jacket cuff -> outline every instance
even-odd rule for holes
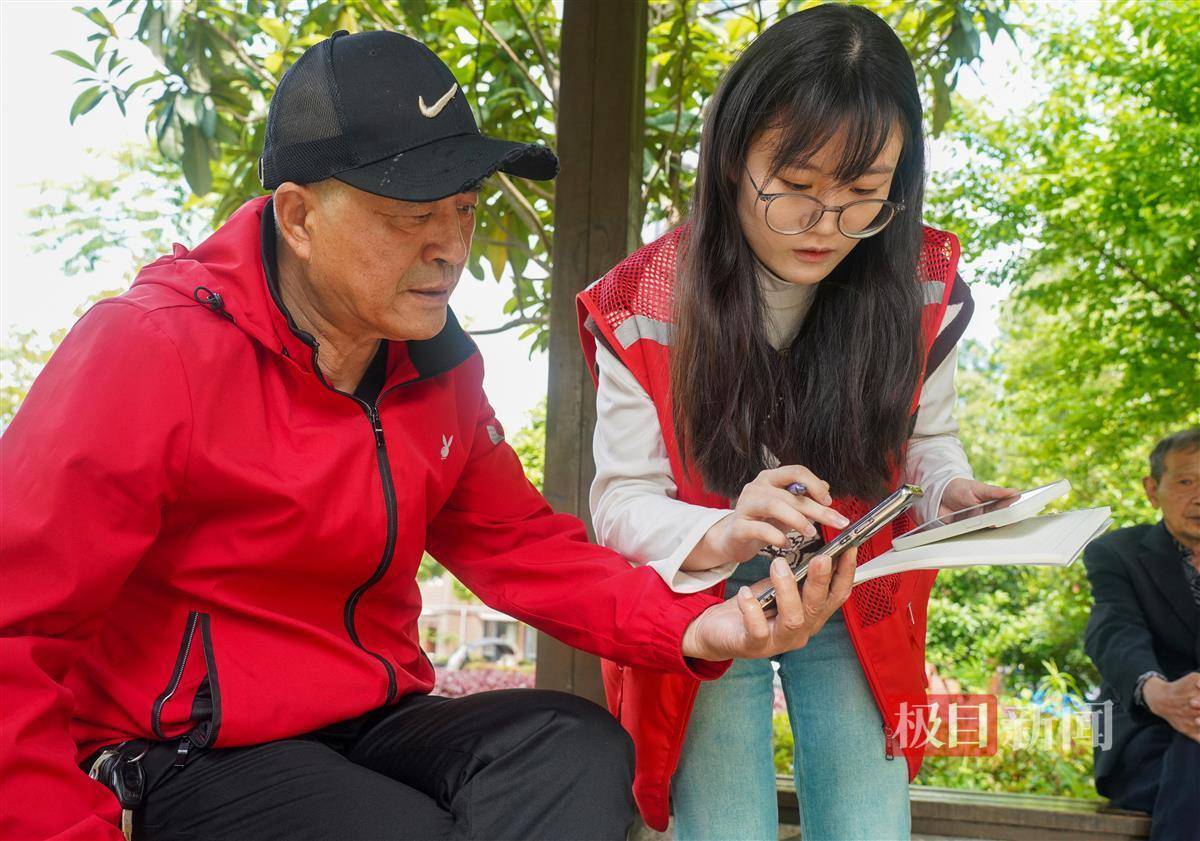
[[[724,581],[737,569],[737,561],[704,570],[681,570],[683,563],[712,527],[720,521],[733,514],[730,510],[701,508],[695,512],[695,518],[670,556],[647,564],[658,573],[674,592],[688,594],[702,592]]]
[[[685,630],[700,614],[713,605],[721,603],[722,599],[707,593],[696,593],[671,599],[664,607],[661,620],[657,627],[657,643],[666,660],[664,667],[670,671],[686,674],[698,680],[710,680],[718,678],[732,665],[732,660],[710,661],[682,656],[682,640]]]

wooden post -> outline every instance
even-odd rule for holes
[[[642,215],[640,195],[647,15],[647,0],[566,0],[563,9],[557,145],[562,168],[556,186],[550,319],[545,495],[554,509],[580,516],[592,536],[587,494],[595,471],[591,439],[595,422],[595,393],[581,354],[576,325],[575,295],[623,258],[638,245]],[[536,686],[572,692],[604,703],[597,659],[539,633]]]

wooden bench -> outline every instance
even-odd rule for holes
[[[1144,813],[1112,809],[1105,801],[1022,794],[980,792],[913,785],[910,790],[913,835],[951,836],[956,838],[1025,841],[1088,839],[1095,841],[1132,841],[1149,837],[1150,817]],[[794,824],[800,822],[793,780],[782,776],[777,779],[779,798],[780,822]]]

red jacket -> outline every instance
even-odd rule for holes
[[[0,838],[119,838],[115,798],[75,766],[100,746],[136,737],[150,739],[189,735],[195,745],[238,746],[291,737],[433,688],[434,671],[418,644],[419,595],[415,574],[426,549],[488,603],[582,649],[649,669],[689,672],[679,649],[684,627],[716,597],[673,595],[652,570],[631,568],[618,554],[590,545],[578,519],[553,512],[527,480],[482,391],[483,361],[452,315],[442,333],[429,341],[391,342],[386,383],[376,408],[328,388],[314,367],[316,352],[289,328],[264,273],[264,197],[248,203],[196,250],[182,248],[146,267],[128,292],[92,307],[57,350],[1,441],[3,597],[0,607],[0,674],[4,680],[0,745]],[[716,676],[726,664],[698,664],[703,676]]]
[[[680,500],[705,507],[728,508],[730,501],[706,490],[700,477],[683,466],[674,433],[670,393],[669,339],[672,327],[672,297],[676,260],[686,229],[681,227],[640,249],[578,296],[579,330],[589,368],[595,375],[596,343],[601,341],[624,363],[655,403]],[[896,733],[914,730],[902,727],[900,717],[905,710],[911,723],[926,702],[924,660],[926,608],[936,572],[923,571],[883,577],[857,586],[844,607],[846,625],[881,713],[888,758],[903,750],[912,778],[921,766],[922,745],[900,745]],[[676,768],[699,682],[686,675],[655,672],[605,661],[602,668],[610,709],[633,736],[637,752],[634,791],[640,809],[648,825],[663,831],[668,822],[670,781]],[[925,291],[922,324],[927,359],[945,312],[955,280],[959,248],[955,236],[926,228],[919,273]],[[892,536],[912,528],[911,520],[904,516],[859,549],[859,564],[890,548]],[[838,498],[832,506],[854,522],[870,508],[857,498]],[[911,404],[915,413],[920,393],[919,386]],[[820,526],[827,540],[837,532]],[[717,596],[723,592],[723,583],[709,591]]]

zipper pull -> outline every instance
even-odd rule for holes
[[[885,759],[891,761],[895,759],[896,755],[896,749],[899,745],[898,735],[889,729],[884,722],[882,726],[885,738]]]
[[[384,443],[383,430],[379,413],[375,407],[369,407],[369,416],[372,423],[377,449],[384,449]]]
[[[191,745],[189,738],[185,736],[181,738],[177,747],[176,758],[172,766],[178,768],[183,768],[187,763]]]

